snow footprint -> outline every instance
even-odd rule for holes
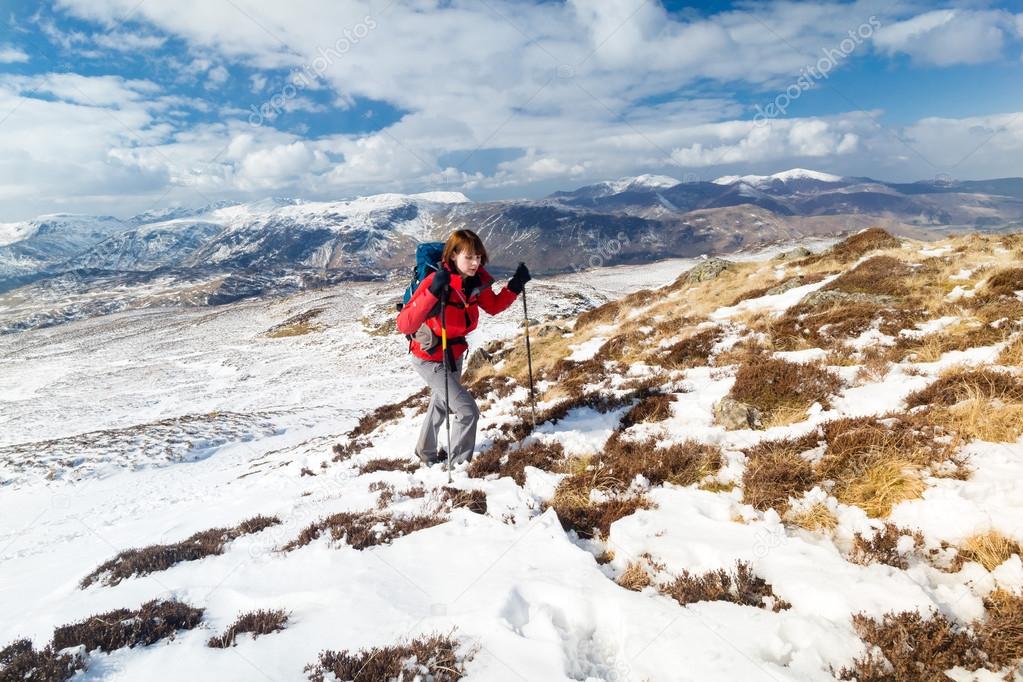
[[[530,601],[517,586],[511,590],[500,613],[509,628],[522,637],[560,648],[565,674],[569,679],[585,682],[626,682],[637,678],[633,676],[629,662],[621,648],[599,631],[595,624],[581,612],[577,622],[572,622],[563,610],[552,604]]]

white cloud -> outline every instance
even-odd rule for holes
[[[881,28],[874,35],[874,44],[883,52],[889,54],[903,53],[922,63],[944,66],[955,64],[974,64],[992,61],[1002,57],[1005,44],[1014,27],[1015,18],[1010,14],[1000,10],[975,11],[958,9],[944,9],[931,11]]]
[[[166,38],[161,36],[136,34],[123,31],[118,31],[110,33],[102,33],[93,37],[96,45],[103,48],[118,51],[131,52],[155,50],[161,48],[166,42]]]
[[[312,170],[323,169],[326,162],[326,155],[322,152],[312,149],[303,142],[294,142],[290,144],[276,146],[266,149],[261,149],[245,154],[238,168],[238,181],[240,189],[270,189],[294,182]]]
[[[1023,112],[1016,112],[985,116],[979,116],[956,119],[952,118],[928,117],[907,126],[903,133],[904,138],[915,148],[923,151],[928,160],[938,166],[940,171],[963,179],[1014,176],[1022,175],[1017,159],[1023,158]]]
[[[0,46],[0,64],[21,63],[29,61],[29,57],[25,52],[18,48]]]
[[[230,76],[229,72],[223,65],[217,65],[209,70],[207,73],[207,80],[204,86],[208,89],[215,89],[227,82]]]
[[[159,91],[159,87],[150,81],[125,79],[119,76],[100,76],[88,77],[73,73],[49,73],[32,76],[0,76],[0,83],[21,92],[31,91],[49,94],[65,101],[96,106],[127,106]]]
[[[307,89],[329,88],[335,109],[351,108],[371,97],[407,113],[384,130],[368,134],[309,136],[247,125],[249,112],[238,102],[216,102],[222,122],[189,127],[183,115],[200,104],[154,91],[152,83],[105,77],[61,83],[49,76],[39,81],[64,102],[23,102],[21,110],[43,113],[40,125],[56,125],[58,110],[68,117],[68,129],[94,135],[98,145],[74,146],[66,165],[96,178],[88,187],[68,174],[34,174],[32,196],[76,198],[84,206],[122,200],[119,213],[152,194],[140,179],[178,191],[228,194],[279,192],[324,198],[354,193],[464,188],[509,195],[536,182],[576,182],[648,172],[682,173],[696,167],[706,172],[735,163],[743,173],[777,170],[795,159],[809,159],[824,170],[907,179],[936,175],[925,158],[944,158],[938,128],[964,148],[975,138],[970,127],[987,130],[996,123],[928,120],[905,130],[885,130],[878,112],[772,120],[768,126],[753,126],[750,111],[729,93],[739,90],[776,94],[801,71],[877,14],[876,50],[931,63],[987,59],[1008,47],[1020,18],[990,10],[929,11],[915,0],[898,0],[882,6],[866,0],[835,3],[747,3],[707,16],[668,14],[657,1],[591,0],[533,4],[508,0],[452,3],[440,11],[427,2],[380,3],[363,0],[335,3],[298,0],[298,5],[251,0],[243,4],[183,0],[175,4],[124,0],[58,0],[64,12],[112,28],[127,15],[144,28],[139,36],[167,36],[188,46],[163,62],[183,85],[221,84],[255,67],[246,84],[263,99],[281,91],[268,85],[269,70],[311,75]],[[520,157],[502,163],[488,176],[451,167],[477,147],[526,150]],[[12,155],[34,163],[54,153],[45,129],[23,119]],[[106,42],[40,22],[53,40],[74,50]],[[985,145],[962,166],[961,176],[982,175],[1000,149]],[[286,101],[281,113],[324,110],[304,92]],[[1019,154],[992,165],[1023,174]],[[30,83],[6,79],[0,86],[27,95]],[[123,119],[137,134],[132,138],[109,117]],[[122,184],[117,173],[133,169],[139,177]],[[854,49],[848,61],[867,51],[867,45]],[[916,148],[905,149],[893,132]],[[8,183],[18,180],[9,164]]]
[[[849,153],[855,150],[860,136],[875,126],[874,117],[863,113],[827,119],[774,119],[759,125],[752,122],[727,122],[701,126],[694,133],[699,139],[691,144],[673,149],[670,160],[682,167],[720,166],[727,164],[748,164],[780,159],[807,157],[831,157]]]

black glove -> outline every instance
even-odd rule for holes
[[[528,269],[524,263],[521,261],[513,276],[509,281],[507,285],[508,289],[517,295],[521,293],[525,284],[532,279]]]
[[[446,269],[442,268],[435,272],[429,288],[430,293],[439,299],[449,287],[450,281],[450,273]]]

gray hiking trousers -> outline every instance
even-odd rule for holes
[[[451,412],[450,443],[452,463],[468,461],[474,452],[479,411],[474,398],[460,382],[462,357],[448,374],[448,392]],[[432,462],[438,458],[438,432],[444,429],[447,409],[445,402],[445,371],[443,362],[426,361],[411,355],[414,370],[424,379],[431,391],[431,398],[415,449],[416,455],[425,462]]]

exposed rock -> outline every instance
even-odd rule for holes
[[[689,271],[687,277],[687,282],[692,283],[697,283],[711,280],[717,278],[724,271],[733,267],[733,262],[718,258],[710,258],[701,262]]]
[[[501,351],[504,341],[500,340],[495,340],[473,350],[466,360],[463,367],[463,371],[474,370],[487,365],[492,364],[498,361],[500,357],[507,353]]]
[[[717,422],[728,430],[745,429],[755,429],[762,428],[762,414],[756,408],[728,397],[723,397],[714,407],[714,415]]]
[[[811,251],[804,247],[800,246],[785,252],[777,254],[774,258],[774,260],[793,260],[806,257],[812,255]]]
[[[894,296],[856,292],[851,293],[837,290],[819,290],[809,294],[801,300],[801,304],[809,306],[840,303],[863,303],[875,305],[892,305],[896,300]]]
[[[800,276],[790,278],[775,286],[767,290],[764,295],[777,295],[806,284],[805,279]]]

